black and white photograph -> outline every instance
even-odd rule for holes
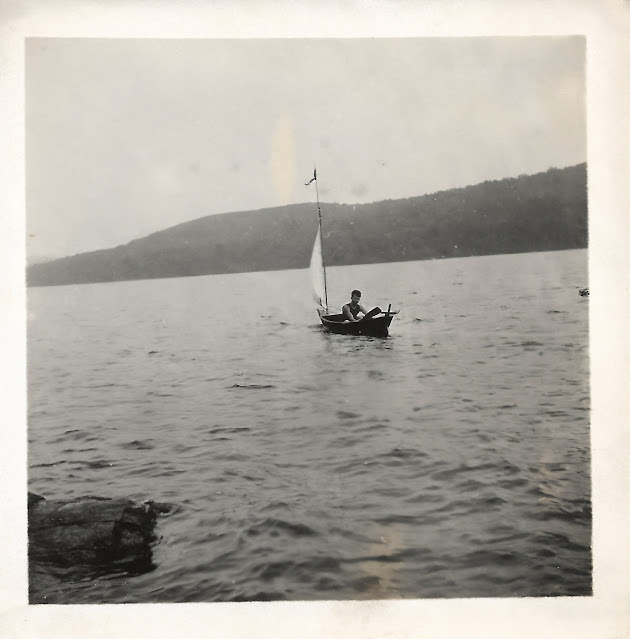
[[[359,605],[512,601],[570,605],[596,598],[598,443],[592,365],[602,335],[593,332],[593,305],[607,288],[594,268],[593,239],[599,241],[601,169],[592,166],[590,43],[585,33],[323,37],[187,37],[51,34],[39,29],[23,38],[24,451],[23,500],[26,604],[36,610],[110,609],[102,604],[232,604],[294,604]]]
[[[585,40],[581,37],[205,41],[29,39],[26,44],[26,167],[28,290],[29,587],[31,603],[183,602],[584,595],[591,594],[591,515],[589,457],[587,213],[585,146]]]

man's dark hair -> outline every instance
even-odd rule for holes
[[[351,296],[356,296],[361,297],[361,291],[355,289],[355,290],[352,291]]]

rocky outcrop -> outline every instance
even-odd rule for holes
[[[91,496],[65,500],[48,500],[29,492],[28,499],[29,562],[61,566],[98,566],[151,560],[151,544],[157,539],[154,530],[158,514],[171,513],[173,506],[148,501],[140,503],[125,499],[111,499]]]

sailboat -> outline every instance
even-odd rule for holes
[[[317,197],[318,217],[318,227],[310,262],[310,271],[315,300],[317,304],[317,311],[324,329],[333,333],[353,335],[362,335],[376,337],[387,337],[393,317],[398,311],[392,311],[390,303],[385,313],[378,306],[371,310],[363,317],[356,321],[348,321],[343,314],[329,314],[328,304],[326,270],[323,257],[322,240],[322,218],[318,192],[316,168],[314,174],[306,186],[315,181]]]

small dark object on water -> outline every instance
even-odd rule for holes
[[[579,294],[582,296],[589,296],[589,290],[588,288],[584,288],[579,290]]]
[[[172,505],[150,502],[139,503],[126,499],[112,499],[89,496],[66,500],[47,500],[41,496],[28,493],[29,562],[40,562],[62,566],[88,565],[93,566],[134,562],[151,557],[151,543],[156,540],[154,529],[158,514],[166,514],[173,510]]]

